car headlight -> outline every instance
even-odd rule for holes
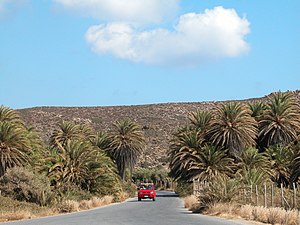
[[[139,194],[144,194],[141,192],[139,192]]]
[[[150,194],[154,194],[153,190],[152,192],[151,190]]]

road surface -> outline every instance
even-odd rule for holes
[[[68,214],[35,219],[11,222],[0,223],[0,225],[8,224],[11,225],[246,225],[244,224],[214,217],[205,216],[198,214],[192,214],[183,207],[183,202],[172,192],[157,191],[157,201],[153,202],[152,200],[142,200],[140,203],[136,198],[132,198],[123,203],[119,203],[91,210]]]

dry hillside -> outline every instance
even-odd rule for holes
[[[42,136],[47,141],[52,132],[62,120],[88,123],[92,125],[95,130],[109,130],[114,122],[120,119],[127,118],[139,123],[143,128],[147,141],[147,147],[145,152],[140,161],[140,166],[151,167],[161,164],[165,164],[167,156],[167,152],[172,134],[181,126],[188,123],[188,114],[198,109],[206,110],[210,110],[214,108],[222,102],[200,102],[196,103],[177,103],[157,104],[133,106],[90,107],[40,107],[21,109],[17,110],[21,115],[27,124],[34,127]],[[267,96],[262,98],[242,100],[238,101],[246,103],[261,100],[266,100]],[[293,93],[300,103],[300,91],[293,91]]]

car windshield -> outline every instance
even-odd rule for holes
[[[140,189],[151,190],[153,189],[152,186],[153,185],[144,185],[140,187]]]

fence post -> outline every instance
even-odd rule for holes
[[[294,182],[293,185],[293,208],[296,208],[297,207],[296,198],[296,186]]]
[[[250,198],[251,204],[250,202],[251,206],[253,204],[253,200],[252,196],[253,188],[251,183],[250,190]]]
[[[257,185],[255,186],[256,192],[256,206],[258,206],[258,186]]]
[[[193,195],[196,195],[196,186],[195,179],[193,179]]]
[[[245,186],[243,187],[244,195],[244,204],[247,204],[247,194]]]
[[[281,185],[281,207],[284,207],[284,196],[283,183],[281,183],[280,187]]]
[[[272,183],[271,185],[271,207],[275,206],[274,205],[274,187]]]
[[[266,184],[264,184],[264,207],[267,207],[267,191]]]

